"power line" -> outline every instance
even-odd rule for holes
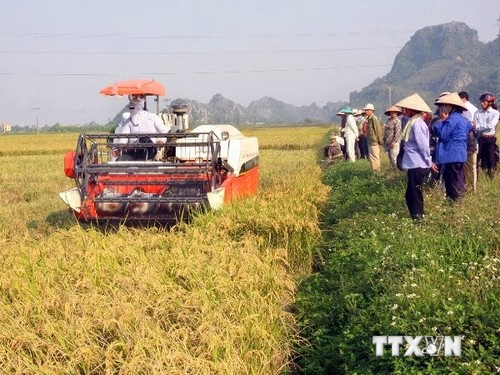
[[[329,70],[352,69],[393,66],[391,64],[373,64],[369,65],[352,65],[340,66],[318,67],[281,68],[271,69],[260,69],[238,70],[205,71],[172,72],[146,72],[126,73],[122,72],[118,73],[117,72],[111,73],[70,73],[72,72],[64,73],[37,73],[15,72],[0,72],[0,76],[73,76],[77,77],[96,76],[109,76],[142,75],[157,76],[162,75],[173,76],[171,75],[194,74],[196,75],[201,74],[231,74],[254,73],[286,72],[303,71],[320,71]]]
[[[125,38],[128,40],[189,40],[208,40],[231,39],[271,39],[294,38],[310,38],[319,37],[323,38],[370,35],[408,33],[414,33],[413,29],[405,29],[401,30],[367,30],[352,32],[331,32],[315,34],[313,33],[303,33],[281,34],[272,33],[270,34],[216,35],[175,34],[167,35],[137,35],[136,33],[130,34],[117,34],[113,33],[107,34],[84,34],[62,33],[19,32],[9,31],[0,31],[0,37],[21,38],[69,38],[80,39]]]
[[[414,33],[415,29],[406,29],[384,30],[377,29],[369,30],[365,29],[361,31],[343,32],[307,33],[300,33],[280,34],[276,33],[264,34],[241,34],[243,35],[231,34],[222,35],[178,34],[150,35],[152,34],[139,35],[136,33],[111,33],[89,34],[67,33],[51,33],[29,32],[7,31],[0,31],[0,37],[9,38],[45,38],[50,39],[61,38],[84,39],[92,39],[115,38],[131,40],[218,40],[223,39],[227,40],[236,39],[272,39],[295,38],[303,39],[304,38],[328,38],[337,37],[375,35],[392,34],[401,34]],[[494,23],[485,23],[480,26],[490,28],[496,26]]]
[[[234,54],[268,54],[291,53],[309,53],[328,52],[351,51],[367,51],[380,50],[401,49],[403,46],[390,46],[386,47],[362,47],[344,48],[297,50],[260,50],[238,51],[208,51],[192,52],[170,51],[162,51],[142,52],[134,51],[132,55],[211,55]],[[101,52],[95,51],[82,52],[76,51],[52,51],[18,50],[0,50],[0,54],[57,54],[80,55],[125,55],[130,56],[130,51],[105,51]]]

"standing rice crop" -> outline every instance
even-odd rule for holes
[[[38,144],[37,154],[19,155],[12,151],[0,157],[0,232],[0,372],[26,374],[66,373],[105,374],[276,374],[285,370],[291,358],[291,343],[296,336],[293,318],[286,307],[293,301],[297,277],[310,269],[314,243],[319,237],[318,221],[319,207],[326,198],[328,190],[320,181],[321,172],[315,162],[315,149],[285,150],[269,148],[261,153],[261,185],[257,196],[236,202],[220,211],[201,215],[188,225],[182,224],[171,230],[158,228],[140,229],[121,227],[113,231],[78,226],[56,195],[73,183],[64,177],[62,169],[63,153],[50,145],[46,150]],[[258,135],[262,145],[275,136],[275,130]],[[300,143],[301,139],[292,137],[287,143]]]

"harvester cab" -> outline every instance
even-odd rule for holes
[[[117,220],[123,222],[172,222],[188,218],[191,212],[218,208],[236,198],[255,194],[258,188],[259,172],[259,153],[257,137],[245,137],[237,128],[231,125],[200,125],[189,131],[188,112],[189,108],[185,105],[173,105],[170,112],[159,113],[159,96],[166,94],[163,86],[154,80],[118,82],[99,91],[105,95],[123,95],[144,100],[143,110],[147,109],[147,96],[156,96],[157,114],[169,130],[164,133],[106,133],[80,134],[75,151],[65,153],[64,168],[66,176],[74,180],[76,186],[59,194],[78,220],[87,222]]]

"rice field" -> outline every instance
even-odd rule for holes
[[[258,136],[261,149],[261,177],[259,195],[233,203],[220,211],[201,215],[188,225],[182,224],[172,229],[138,229],[123,227],[110,231],[82,227],[72,218],[57,193],[75,185],[63,174],[63,155],[76,146],[77,134],[1,135],[0,143],[0,373],[32,374],[276,374],[284,372],[292,358],[292,345],[298,338],[293,317],[286,307],[293,302],[297,279],[310,272],[315,245],[319,238],[319,211],[327,198],[329,189],[320,182],[321,170],[316,162],[318,150],[329,128],[320,126],[303,128],[246,129],[244,134]]]

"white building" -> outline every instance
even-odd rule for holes
[[[10,123],[3,123],[0,128],[3,133],[11,132],[12,131],[12,127]]]

